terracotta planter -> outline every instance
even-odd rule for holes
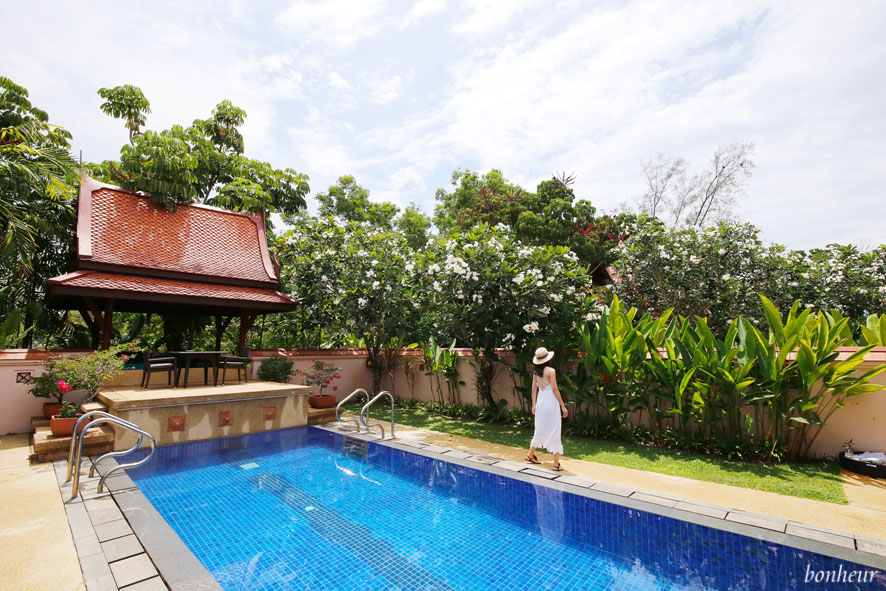
[[[48,402],[43,404],[43,416],[47,419],[51,419],[55,415],[61,412],[62,407],[62,403],[52,402]]]
[[[317,409],[334,407],[336,403],[336,399],[335,395],[309,395],[308,400],[310,406]]]
[[[50,428],[53,436],[68,436],[72,435],[75,424],[82,414],[79,414],[74,417],[68,418],[61,418],[57,416],[51,416]],[[88,420],[81,423],[78,432],[82,432],[89,422]]]

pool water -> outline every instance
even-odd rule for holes
[[[804,584],[805,573],[827,570],[871,571],[868,567],[608,503],[375,444],[368,444],[320,429],[303,428],[159,448],[148,465],[128,471],[143,493],[225,590],[354,589],[402,590],[559,589],[673,590],[696,591],[710,589],[767,590],[819,588],[850,589],[885,588],[879,584]]]

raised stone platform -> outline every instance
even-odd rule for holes
[[[103,390],[99,395],[99,401],[106,405],[109,413],[140,426],[154,437],[158,446],[297,427],[307,424],[307,399],[310,389],[306,386],[268,382],[251,382],[247,383],[181,388],[153,388],[146,390],[135,387],[114,387]],[[115,427],[117,437],[114,449],[126,449],[135,444],[137,436],[130,431]]]

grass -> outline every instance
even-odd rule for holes
[[[835,462],[809,462],[773,465],[738,461],[688,452],[637,445],[625,442],[596,439],[566,434],[562,439],[566,456],[577,459],[759,490],[798,497],[847,505],[839,467]],[[400,409],[396,411],[396,423],[526,449],[532,436],[532,428],[509,425],[485,423],[430,414],[421,409]],[[373,418],[383,421],[389,420],[391,411],[380,406],[371,410]]]

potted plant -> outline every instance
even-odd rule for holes
[[[59,413],[51,417],[50,426],[51,431],[54,436],[68,436],[72,435],[76,422],[82,415],[77,412],[77,407],[72,403],[65,400]],[[88,422],[88,419],[80,425],[78,432],[82,432]]]
[[[55,398],[57,402],[44,404],[44,415],[47,419],[59,413],[65,394],[73,390],[84,390],[86,394],[84,402],[92,401],[97,395],[103,382],[122,372],[126,361],[130,358],[126,354],[136,349],[137,342],[113,346],[106,350],[96,351],[88,355],[79,357],[63,356],[49,358],[45,361],[42,375],[32,379],[30,392],[37,398]]]
[[[61,411],[64,396],[74,388],[62,377],[63,372],[57,365],[55,359],[48,359],[44,365],[44,370],[42,374],[36,377],[31,379],[31,386],[30,391],[33,396],[40,398],[54,398],[55,402],[45,402],[43,405],[43,415],[47,420]]]
[[[333,381],[340,378],[340,368],[319,360],[314,360],[311,367],[307,371],[296,370],[295,374],[303,376],[303,384],[310,386],[319,386],[319,394],[313,394],[309,396],[308,401],[310,406],[314,408],[330,408],[334,406],[336,402],[336,398],[335,394],[324,394],[325,388],[330,386]],[[332,392],[337,391],[337,386],[332,386]]]

